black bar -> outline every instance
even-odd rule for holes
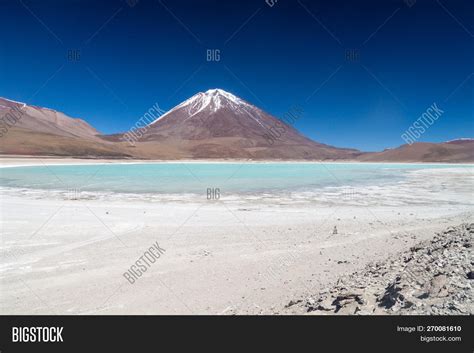
[[[310,350],[316,352],[460,352],[473,352],[474,344],[473,316],[271,316],[62,316],[0,316],[1,329],[0,352],[70,352],[74,351],[91,352],[127,352],[156,351],[166,349],[174,351],[207,350],[214,349],[221,352],[230,350],[267,352],[272,349],[280,351],[297,352]],[[12,343],[12,327],[38,327],[62,327],[63,343]],[[420,340],[420,336],[437,337],[461,337],[461,341],[446,341],[428,342]],[[415,327],[414,332],[399,331],[398,327]],[[418,326],[424,326],[424,332],[415,331]],[[426,331],[429,326],[433,331]]]

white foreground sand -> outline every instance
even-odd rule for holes
[[[273,203],[254,201],[237,202],[225,200],[184,203],[119,200],[65,200],[43,197],[39,199],[5,192],[0,205],[2,237],[0,275],[0,314],[257,314],[286,313],[284,307],[291,299],[304,297],[336,282],[339,276],[362,268],[370,261],[379,260],[413,245],[452,225],[474,221],[472,198],[472,175],[467,171],[462,174],[439,174],[437,180],[432,174],[429,178],[432,183],[441,183],[443,187],[432,195],[423,188],[424,198],[419,204],[387,203],[363,205],[350,202],[318,203]],[[123,274],[156,241],[166,251],[133,285],[124,279]],[[424,180],[419,178],[413,184],[414,188]],[[394,190],[377,190],[380,195]],[[463,181],[462,190],[453,187]],[[338,234],[332,234],[336,225]]]

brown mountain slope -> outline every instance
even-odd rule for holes
[[[26,105],[27,104],[0,98],[0,117],[1,121],[0,148],[0,154],[27,155],[40,155],[90,157],[130,157],[123,146],[103,141],[99,136],[99,132],[83,120],[71,118],[60,112],[49,109]]]
[[[359,161],[380,162],[444,162],[453,163],[474,162],[474,140],[470,139],[460,139],[442,143],[414,143],[411,145],[406,144],[396,148],[374,153],[367,153],[358,157]]]
[[[102,143],[81,138],[75,138],[47,133],[41,132],[36,132],[31,130],[13,127],[4,136],[0,138],[0,154],[9,155],[25,155],[48,156],[76,157],[93,158],[129,158],[133,156],[127,153],[124,147],[116,145],[109,145]]]
[[[50,109],[27,105],[23,103],[11,101],[0,97],[0,117],[15,109],[22,112],[23,117],[16,122],[15,127],[41,132],[49,133],[61,136],[77,137],[98,140],[97,136],[99,132],[83,120],[69,117],[63,113]]]

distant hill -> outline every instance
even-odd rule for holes
[[[474,162],[474,139],[458,139],[442,143],[414,143],[411,145],[406,144],[396,148],[374,153],[366,153],[360,156],[357,160],[375,162],[447,162],[451,163]]]
[[[3,122],[0,136],[0,153],[12,155],[39,155],[85,157],[122,158],[131,156],[119,149],[115,144],[106,142],[99,137],[100,133],[82,119],[75,119],[52,109],[30,106],[24,103],[12,101],[4,98],[0,98],[0,118]]]

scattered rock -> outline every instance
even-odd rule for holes
[[[398,303],[402,303],[402,307],[405,300],[404,296],[401,292],[402,288],[400,284],[401,281],[401,277],[397,277],[396,279],[387,286],[384,292],[377,300],[379,306],[384,308],[389,309],[396,305]]]
[[[449,315],[474,315],[474,293],[470,280],[474,279],[473,260],[474,224],[463,224],[457,227],[450,227],[445,231],[436,235],[430,240],[419,243],[409,249],[384,261],[368,264],[364,270],[346,275],[338,279],[336,284],[304,301],[291,301],[292,305],[300,304],[309,312],[322,312],[334,314],[346,314],[368,315],[372,314]],[[337,261],[338,265],[348,261]]]
[[[296,300],[296,301],[291,300],[285,307],[286,308],[288,308],[292,306],[302,302],[301,298],[300,300]]]
[[[334,311],[333,301],[329,298],[327,298],[318,303],[317,308],[317,310],[332,311]]]

